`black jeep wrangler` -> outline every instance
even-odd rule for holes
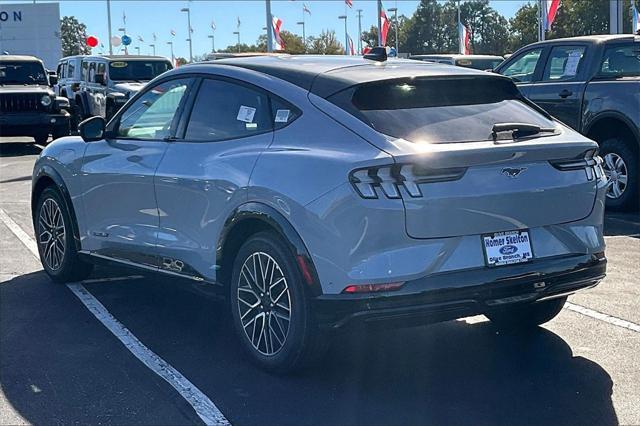
[[[32,136],[37,144],[46,144],[50,133],[54,139],[69,135],[69,102],[66,98],[56,97],[51,85],[49,77],[41,60],[32,56],[0,55],[0,136]]]

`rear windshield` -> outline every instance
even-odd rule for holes
[[[115,61],[109,63],[109,78],[113,81],[148,81],[171,69],[171,64],[167,61],[155,61],[134,60],[130,61]]]
[[[48,85],[48,80],[43,65],[39,62],[17,61],[13,62],[3,61],[0,64],[0,84],[24,84],[31,85],[35,84],[42,85]]]
[[[623,44],[606,47],[601,65],[600,75],[605,76],[617,77],[632,76],[640,76],[640,43],[631,43],[627,44]]]
[[[456,65],[463,67],[476,69],[481,70],[492,70],[496,68],[504,60],[500,59],[471,59],[463,58],[456,60]]]
[[[441,143],[464,142],[491,140],[493,125],[497,123],[523,123],[532,124],[545,128],[555,127],[554,122],[524,103],[516,87],[511,81],[490,76],[485,77],[471,76],[441,78],[436,77],[393,80],[371,83],[356,86],[329,97],[328,100],[350,113],[385,135],[418,143]]]

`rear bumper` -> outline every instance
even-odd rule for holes
[[[68,126],[70,116],[68,112],[64,111],[60,113],[34,113],[12,114],[4,114],[0,115],[0,136],[32,136],[52,133],[55,128]]]
[[[563,296],[597,285],[606,275],[606,259],[603,253],[595,255],[583,255],[541,260],[519,265],[444,273],[406,282],[401,290],[375,295],[322,295],[315,299],[315,310],[318,321],[322,328],[339,329],[355,324],[389,324],[407,326],[444,321],[485,313],[506,305],[540,301]]]

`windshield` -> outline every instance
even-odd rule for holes
[[[0,84],[35,84],[48,85],[48,80],[44,68],[40,62],[32,62],[18,61],[14,62],[2,61],[0,64]]]
[[[390,80],[357,86],[332,96],[328,100],[344,109],[385,135],[418,143],[437,143],[468,142],[489,140],[493,138],[493,126],[497,123],[528,123],[544,128],[556,127],[553,122],[523,102],[515,85],[510,81],[489,76],[457,77]],[[504,133],[501,138],[510,136]]]
[[[169,70],[173,67],[171,65],[168,61],[158,60],[155,61],[132,60],[128,61],[115,61],[109,63],[109,78],[113,81],[148,81]]]
[[[503,60],[501,59],[471,59],[463,58],[456,61],[456,65],[463,67],[476,69],[481,70],[495,69]]]

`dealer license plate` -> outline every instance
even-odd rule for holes
[[[488,234],[482,236],[482,241],[485,257],[486,264],[489,266],[499,266],[527,262],[533,258],[533,254],[528,230],[521,230],[519,231],[513,231]]]

